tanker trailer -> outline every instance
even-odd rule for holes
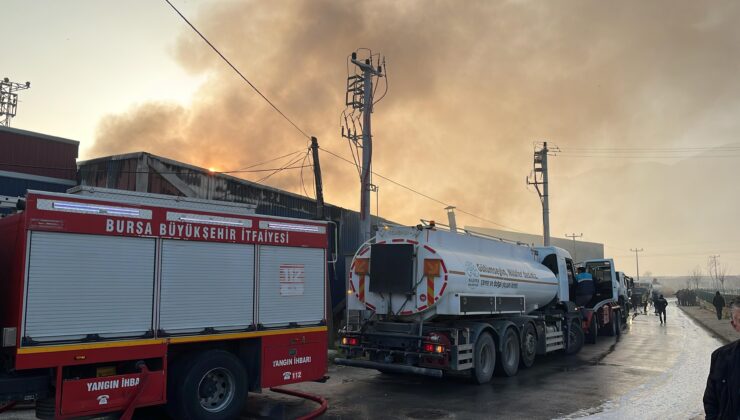
[[[438,229],[432,224],[428,226],[382,228],[372,240],[360,247],[351,263],[348,281],[347,325],[340,331],[341,347],[347,357],[335,359],[336,364],[375,369],[385,372],[411,373],[440,377],[447,373],[465,373],[478,383],[488,383],[496,368],[506,376],[514,376],[520,367],[532,367],[536,356],[556,351],[575,355],[584,343],[581,312],[569,299],[574,283],[574,264],[567,251],[554,247],[535,247],[470,233],[456,233]]]

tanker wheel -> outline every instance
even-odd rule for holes
[[[617,337],[621,336],[622,320],[621,315],[621,311],[613,320],[615,331],[615,333]]]
[[[237,418],[246,402],[247,392],[247,372],[240,360],[234,354],[220,350],[209,350],[186,358],[171,368],[178,369],[172,374],[174,381],[168,381],[168,412],[174,418],[196,420],[222,420]]]
[[[494,341],[490,333],[488,332],[483,332],[478,337],[475,343],[473,358],[474,366],[471,372],[471,376],[474,382],[478,384],[482,384],[490,382],[496,362],[496,353]]]
[[[566,348],[566,354],[570,355],[578,353],[582,348],[584,344],[584,333],[581,324],[580,320],[576,319],[571,321],[568,332],[568,345]]]
[[[588,338],[588,343],[591,344],[596,344],[597,340],[598,332],[598,320],[596,314],[594,314],[589,325]]]
[[[530,368],[534,363],[536,355],[538,337],[534,325],[528,322],[523,328],[522,333],[522,339],[520,361],[520,366],[523,368]]]
[[[610,322],[606,329],[606,335],[612,337],[617,335],[617,326],[619,314],[616,314],[612,312]]]
[[[498,361],[499,372],[508,377],[513,376],[517,374],[520,361],[520,345],[519,338],[516,332],[513,328],[507,328],[503,336],[500,354]]]

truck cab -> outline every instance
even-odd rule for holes
[[[595,292],[591,301],[582,308],[584,321],[583,329],[586,333],[588,342],[595,343],[598,335],[603,334],[609,336],[620,335],[622,326],[627,323],[627,300],[620,300],[620,280],[614,265],[613,259],[594,259],[581,262],[579,266],[584,267],[593,277]]]
[[[552,246],[547,247],[535,247],[541,264],[549,268],[558,279],[558,300],[562,302],[567,301],[571,301],[575,294],[575,288],[576,284],[575,279],[575,264],[570,255],[565,249]]]
[[[597,310],[607,303],[618,302],[620,290],[620,284],[618,278],[617,273],[614,269],[613,259],[595,259],[582,262],[581,266],[585,267],[587,273],[591,274],[593,278],[595,290],[594,296],[587,306],[588,307]]]

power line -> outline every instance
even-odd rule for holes
[[[686,147],[606,147],[602,148],[594,147],[566,147],[562,150],[575,151],[589,151],[612,152],[627,152],[631,151],[635,152],[648,151],[655,151],[659,152],[666,151],[670,152],[685,151],[723,150],[740,150],[740,146],[708,146]]]
[[[416,190],[378,173],[373,171],[372,174],[395,185],[442,205],[449,208],[452,205]],[[518,229],[508,226],[499,223],[474,214],[456,207],[456,211],[472,217],[503,228],[522,233],[526,233]],[[355,164],[351,161],[324,148],[320,149],[320,150],[347,163],[354,165]]]
[[[310,139],[310,136],[289,118],[274,104],[251,82],[213,45],[169,0],[163,0],[168,4],[172,7],[172,8],[213,50],[258,94],[276,111],[297,130],[306,138]]]
[[[281,167],[277,169],[273,172],[255,182],[260,183],[268,179],[274,175],[282,171],[287,169],[293,165],[297,164],[298,162],[306,156],[302,156],[298,156],[298,158],[291,160],[282,167]],[[306,154],[310,153],[310,149],[311,148],[307,149]]]
[[[249,165],[249,166],[232,171],[223,171],[220,173],[228,173],[240,171],[250,169],[257,166],[275,161],[280,159],[286,157],[299,153],[303,153],[303,149],[302,149],[280,156],[264,161]]]
[[[203,172],[207,172],[215,174],[249,173],[267,172],[279,170],[296,169],[309,167],[312,165],[300,165],[298,166],[294,166],[263,169],[247,169],[224,171],[209,171],[205,168],[201,169]],[[78,168],[68,168],[45,166],[31,165],[11,163],[0,163],[0,166],[4,166],[24,168],[77,172]],[[124,170],[117,171],[115,172],[126,174],[141,174],[152,173],[148,171]],[[87,167],[78,169],[88,172],[108,172],[108,169],[94,169]],[[182,174],[184,171],[156,171],[156,173],[167,174]]]

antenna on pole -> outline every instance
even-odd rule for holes
[[[6,77],[0,80],[0,125],[9,127],[11,118],[15,117],[17,110],[18,96],[17,91],[29,89],[30,87],[30,82],[20,83],[12,82]]]
[[[573,239],[573,260],[577,262],[577,259],[576,254],[577,256],[576,238],[582,238],[583,234],[581,233],[577,235],[575,233],[571,234],[566,234],[565,236]]]
[[[347,138],[352,142],[356,149],[362,148],[362,156],[359,160],[359,151],[356,159],[361,161],[359,168],[361,187],[360,220],[360,233],[362,242],[367,241],[372,235],[371,211],[370,194],[374,187],[371,179],[372,149],[371,116],[373,110],[374,94],[373,81],[384,76],[384,58],[381,66],[381,56],[366,49],[361,49],[368,52],[368,57],[363,60],[358,58],[357,50],[352,53],[350,60],[356,67],[355,72],[347,78],[346,108],[342,115],[344,120],[342,124],[342,136]],[[361,132],[361,137],[358,133],[358,125]]]

